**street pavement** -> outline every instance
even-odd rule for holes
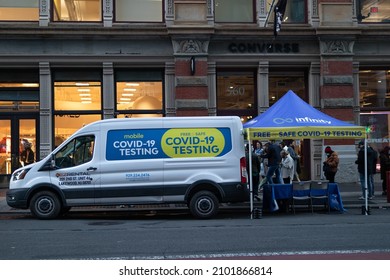
[[[365,205],[365,200],[358,200],[361,195],[360,185],[357,183],[338,183],[339,187],[340,193],[345,210],[360,208]],[[385,209],[390,208],[390,204],[387,200],[387,196],[382,196],[381,183],[375,183],[375,197],[371,200],[368,201],[368,206],[372,209]],[[16,213],[25,214],[30,213],[29,209],[18,209],[12,208],[7,205],[5,195],[8,187],[0,187],[0,213]],[[168,205],[145,205],[130,207],[131,208],[126,207],[126,210],[159,210],[160,209],[167,210],[171,208],[177,209],[182,208],[186,208],[186,206],[182,204],[170,204]],[[97,207],[75,207],[70,211],[81,211],[85,210],[89,211],[94,210],[102,211],[125,210],[121,207],[110,206],[106,207],[99,206]],[[223,204],[220,208],[231,208],[250,209],[250,204],[249,203]]]

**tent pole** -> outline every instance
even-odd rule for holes
[[[367,138],[365,138],[364,145],[364,161],[365,177],[364,181],[365,185],[365,212],[364,210],[365,215],[368,215],[368,171],[367,167],[368,169],[367,148]]]
[[[247,129],[248,141],[248,147],[249,165],[249,174],[247,174],[247,179],[249,182],[250,203],[250,207],[251,219],[253,219],[253,210],[254,206],[253,203],[253,182],[251,174],[252,174],[252,146],[250,137],[250,133],[249,129]]]
[[[324,173],[322,169],[323,163],[325,161],[324,152],[324,139],[322,139],[322,142],[321,157],[320,173],[321,173],[320,179],[323,180],[324,180]]]

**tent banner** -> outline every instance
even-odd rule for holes
[[[297,139],[302,138],[309,139],[357,139],[359,138],[364,139],[366,135],[365,128],[360,126],[340,127],[287,127],[279,128],[275,127],[259,128],[261,127],[255,128],[256,127],[247,128],[247,133],[248,139],[252,140],[281,139]]]

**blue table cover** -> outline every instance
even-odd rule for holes
[[[291,199],[293,195],[293,189],[292,184],[268,184],[264,185],[263,192],[263,210],[267,210],[271,212],[278,211],[279,207],[276,200],[285,199]],[[330,206],[332,210],[336,210],[342,212],[346,211],[343,205],[341,197],[337,183],[329,183],[329,186],[328,186]],[[326,190],[313,190],[312,193],[316,195],[322,195],[326,194]],[[308,195],[310,191],[295,191],[294,195]]]

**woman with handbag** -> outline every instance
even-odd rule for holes
[[[327,157],[325,161],[324,160],[324,165],[323,170],[326,178],[330,183],[334,183],[335,181],[335,176],[337,172],[338,168],[339,161],[338,154],[334,151],[332,150],[330,146],[328,146],[325,148],[325,152]]]

